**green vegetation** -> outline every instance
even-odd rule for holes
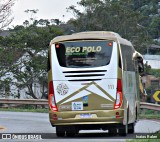
[[[140,119],[153,119],[160,120],[160,115],[158,114],[140,114],[139,118],[140,116]]]
[[[151,110],[143,109],[145,110],[141,110],[141,112],[139,116],[140,119],[155,119],[160,120],[160,112],[158,111]]]
[[[36,108],[33,106],[27,105],[23,105],[25,106],[21,106],[17,108],[0,108],[0,111],[5,111],[18,112],[37,112],[44,113],[48,113],[49,109],[47,108]]]
[[[6,75],[6,73],[11,72],[14,74],[13,77],[8,77],[4,79],[0,80],[0,88],[4,89],[5,91],[4,97],[8,94],[10,94],[16,98],[16,97],[20,98],[20,94],[11,94],[10,89],[11,88],[7,88],[8,84],[15,85],[20,90],[26,88],[27,88],[26,94],[26,98],[33,98],[35,99],[40,98],[44,98],[46,93],[47,92],[45,88],[47,88],[47,62],[48,52],[47,54],[49,44],[51,39],[55,37],[63,34],[62,30],[57,26],[54,24],[49,24],[49,22],[50,21],[41,19],[39,20],[32,19],[29,21],[25,21],[23,26],[17,26],[13,28],[15,29],[10,29],[10,33],[11,34],[6,37],[2,37],[0,41],[0,47],[4,47],[5,48],[0,48],[0,56],[2,57],[0,60],[0,65],[2,70],[0,72],[0,77],[2,77]],[[43,85],[43,89],[41,93],[41,94],[36,95],[33,89],[36,82],[39,82],[39,84]],[[33,14],[37,14],[35,10],[32,10]],[[13,78],[18,81],[14,82],[13,83]],[[23,59],[20,60],[18,59],[23,56]]]
[[[148,73],[153,75],[158,78],[159,76],[160,78],[160,69],[150,69]]]
[[[24,11],[29,15],[30,18],[25,20],[22,25],[18,25],[9,30],[10,35],[6,36],[0,36],[0,65],[1,69],[0,74],[0,78],[4,78],[0,80],[0,89],[4,91],[0,94],[4,97],[11,95],[15,98],[20,98],[21,94],[19,93],[22,89],[26,88],[26,98],[32,98],[36,99],[45,97],[47,85],[47,61],[48,55],[47,51],[50,42],[54,37],[65,34],[72,34],[73,32],[90,31],[111,31],[119,33],[123,37],[131,41],[136,49],[143,54],[145,54],[148,46],[152,44],[160,44],[157,40],[160,36],[160,17],[159,6],[157,0],[90,0],[82,0],[78,3],[79,7],[83,7],[83,11],[79,11],[78,8],[72,5],[68,9],[68,11],[73,13],[74,17],[66,22],[61,21],[61,19],[35,19],[38,10],[28,10]],[[37,82],[43,86],[41,92],[36,94],[33,89]],[[11,93],[11,85],[17,86],[18,90],[16,93]],[[149,69],[149,71],[159,77],[159,70],[153,70],[155,71]],[[5,77],[7,73],[12,73],[14,78],[14,79],[9,76]],[[25,55],[24,60],[18,60]],[[15,0],[11,0],[13,4],[17,2]],[[4,13],[0,13],[2,15]]]
[[[142,1],[136,0],[111,0],[113,1],[105,0],[82,0],[79,2],[79,6],[83,7],[85,11],[81,12],[74,6],[70,6],[68,9],[74,13],[75,16],[76,14],[76,19],[72,19],[68,22],[75,28],[73,30],[77,32],[78,31],[102,30],[113,31],[118,33],[123,37],[129,39],[134,45],[136,49],[142,53],[146,52],[146,49],[149,43],[150,45],[153,41],[152,39],[158,38],[160,35],[159,30],[160,32],[160,20],[158,10],[158,2],[155,0],[140,0]]]
[[[159,139],[136,139],[134,140],[128,140],[125,142],[159,142]]]
[[[44,113],[48,113],[48,109],[41,109],[43,108],[39,109],[29,109],[15,108],[0,108],[0,111],[5,111],[18,112],[37,112]]]

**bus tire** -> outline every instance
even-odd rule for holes
[[[74,137],[77,133],[77,131],[75,127],[73,125],[72,127],[68,127],[68,129],[66,129],[66,136],[69,137]]]
[[[122,125],[119,129],[119,135],[124,136],[126,136],[128,132],[128,127],[129,113],[129,107],[127,110],[127,116],[126,125]]]
[[[110,128],[109,131],[109,135],[113,136],[117,135],[117,129],[115,128]]]
[[[128,124],[124,125],[119,129],[119,135],[122,136],[126,136],[128,132]]]
[[[66,136],[69,137],[74,137],[76,133],[72,131],[73,132],[69,131],[66,131]]]
[[[61,126],[56,126],[56,133],[57,137],[64,137],[65,135],[65,129]]]
[[[134,132],[134,123],[132,123],[128,125],[128,133],[133,134]]]

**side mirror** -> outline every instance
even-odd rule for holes
[[[143,59],[141,58],[137,58],[138,66],[138,70],[141,75],[144,71],[144,68]]]
[[[143,61],[143,57],[139,52],[135,51],[133,54],[133,58],[136,62],[136,66],[138,66],[137,69],[138,67],[138,71],[141,75],[144,71],[144,66]]]

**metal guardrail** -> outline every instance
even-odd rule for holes
[[[0,99],[0,104],[23,104],[38,105],[48,105],[48,100],[44,99]]]
[[[44,99],[0,99],[0,104],[19,104],[23,105],[23,104],[38,105],[48,105],[48,100]],[[160,111],[160,105],[156,104],[148,103],[144,102],[140,102],[140,108],[143,109],[148,109],[158,111]]]
[[[140,108],[143,109],[148,109],[153,110],[160,111],[160,105],[158,104],[147,103],[145,102],[140,102]]]

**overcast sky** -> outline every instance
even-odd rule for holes
[[[54,19],[58,18],[58,19],[66,21],[73,16],[71,13],[67,13],[66,10],[66,8],[72,5],[76,5],[77,7],[77,2],[81,1],[79,0],[17,0],[13,8],[12,7],[13,12],[14,20],[11,24],[12,25],[22,25],[25,20],[28,19],[29,19],[29,15],[27,15],[24,11],[28,9],[30,10],[34,9],[38,9],[39,10],[37,14],[35,15],[37,18],[38,19]],[[65,15],[64,19],[63,16],[63,15]]]

